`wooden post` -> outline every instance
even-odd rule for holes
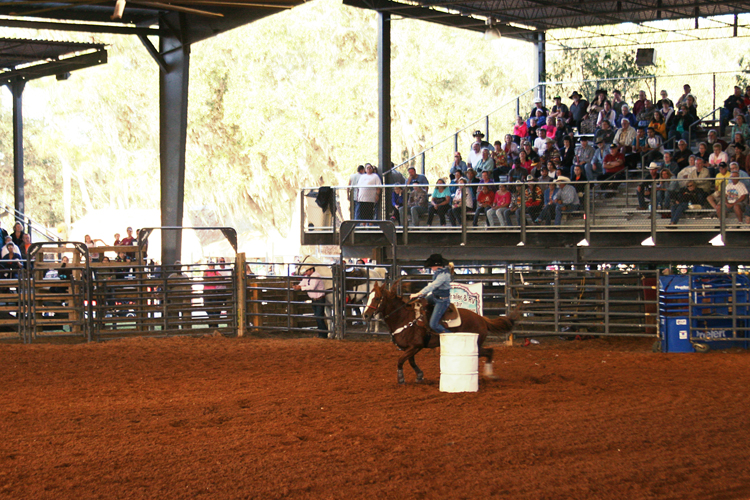
[[[237,276],[236,284],[237,288],[236,292],[237,308],[237,337],[244,337],[246,332],[246,301],[247,281],[246,262],[245,253],[237,253],[235,260],[235,272]]]

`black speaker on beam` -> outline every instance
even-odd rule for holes
[[[640,67],[655,65],[655,48],[638,48],[636,55],[636,65]]]

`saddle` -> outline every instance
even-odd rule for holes
[[[416,315],[416,324],[429,330],[429,321],[433,311],[434,305],[428,303],[427,299],[421,298],[414,302],[414,304]],[[443,316],[440,323],[447,328],[458,328],[461,324],[461,319],[459,311],[455,304],[450,304]]]

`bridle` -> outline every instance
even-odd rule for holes
[[[377,305],[372,304],[368,304],[365,310],[365,312],[372,310],[371,314],[374,316],[380,308],[384,299],[383,293],[381,291],[381,295],[377,302]],[[411,302],[404,302],[398,307],[389,313],[384,315],[383,316],[383,320],[387,319],[394,314],[406,306],[411,304]]]

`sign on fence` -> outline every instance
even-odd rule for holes
[[[480,315],[483,315],[483,300],[482,302],[483,287],[482,283],[467,284],[459,283],[451,283],[451,302],[459,308],[467,309]]]

